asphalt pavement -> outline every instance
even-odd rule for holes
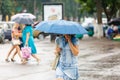
[[[79,72],[80,77],[79,80],[120,80],[120,42],[117,42],[105,39],[106,38],[100,39],[93,38],[87,37],[86,37],[81,40],[79,40],[80,42],[80,47],[79,45],[80,52],[78,56],[78,60]],[[54,42],[50,42],[49,36],[43,40],[41,40],[35,39],[35,44],[37,48],[38,54],[41,60],[39,66],[37,63],[35,59],[31,57],[26,65],[22,65],[18,56],[17,54],[15,58],[16,62],[10,62],[8,63],[4,61],[5,58],[11,46],[12,46],[10,42],[8,41],[7,40],[5,44],[0,44],[0,80],[54,80],[55,78],[55,71],[51,69],[51,64],[55,56],[54,53],[55,46]]]

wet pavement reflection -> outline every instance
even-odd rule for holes
[[[91,38],[84,38],[81,40],[79,40],[80,44],[79,48],[80,50],[80,52],[78,56],[78,60],[79,72],[80,76],[79,80],[119,80],[120,78],[120,42],[117,42],[105,39],[106,38],[101,39]],[[9,62],[11,63],[6,63],[4,60],[11,46],[10,42],[6,42],[5,44],[0,44],[0,80],[42,80],[40,79],[47,80],[54,80],[55,76],[55,71],[53,70],[51,70],[51,64],[55,56],[54,53],[55,46],[54,42],[50,42],[50,40],[48,36],[45,40],[39,41],[41,40],[35,39],[36,48],[37,46],[38,55],[41,59],[41,61],[39,65],[38,66],[36,62],[31,56],[31,60],[30,58],[29,61],[26,65],[22,65],[21,66],[20,61],[18,56],[15,57],[16,61],[15,63]]]

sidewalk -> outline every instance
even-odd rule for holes
[[[79,50],[80,48],[80,53],[78,57],[79,67],[79,72],[80,76],[79,80],[119,80],[120,78],[120,69],[119,71],[120,65],[120,42],[111,41],[106,39],[102,39],[100,40],[93,38],[85,38],[81,40],[80,41],[80,45]],[[38,51],[38,54],[41,59],[41,62],[38,66],[36,62],[32,57],[30,60],[27,65],[21,65],[18,56],[15,57],[16,61],[15,63],[9,62],[11,63],[6,63],[4,60],[5,57],[11,45],[9,41],[5,44],[0,44],[0,80],[54,80],[55,76],[55,71],[53,70],[51,70],[51,63],[54,58],[54,54],[55,44],[50,42],[50,40],[49,38],[45,38],[45,40],[41,41],[35,39],[35,43]]]
[[[80,46],[79,63],[79,67],[80,77],[81,75],[80,80],[119,80],[120,78],[120,69],[119,71],[120,65],[120,42],[117,42],[105,39],[98,40],[94,38],[88,38],[90,39],[86,38],[88,39],[84,39],[80,41]]]

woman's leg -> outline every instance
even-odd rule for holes
[[[17,44],[15,47],[16,47],[16,50],[22,62],[23,59],[20,53],[20,48]]]
[[[22,64],[26,64],[27,63],[26,59],[22,58],[21,54],[20,53],[20,48],[17,44],[16,47],[16,49],[19,56],[21,60]]]
[[[12,62],[16,61],[14,59],[14,58],[17,53],[17,50],[16,50],[11,59]]]
[[[6,59],[4,59],[8,62],[10,61],[8,59],[12,51],[14,50],[15,46],[12,46],[8,54],[7,55]]]
[[[40,60],[36,54],[32,54],[32,57],[36,59],[39,64]]]

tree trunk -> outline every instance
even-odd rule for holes
[[[112,18],[117,15],[115,15],[117,11],[116,5],[116,1],[113,1],[111,6],[109,7],[111,8],[107,8],[108,6],[108,4],[103,0],[102,1],[102,6],[107,18],[108,23],[111,19]]]
[[[6,15],[3,14],[2,17],[2,21],[5,21],[6,19]]]
[[[95,34],[98,39],[102,38],[103,37],[103,33],[102,20],[102,13],[101,0],[95,0],[97,11],[97,24],[93,26],[97,27],[95,28],[96,30],[95,31],[96,33]]]

